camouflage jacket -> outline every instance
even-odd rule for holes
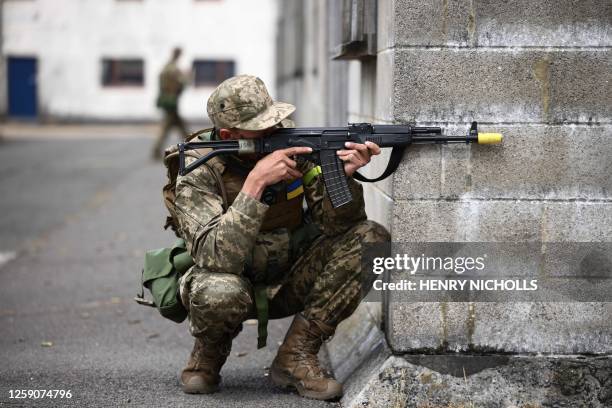
[[[259,231],[269,206],[241,192],[236,197],[225,212],[223,208],[223,200],[211,170],[206,166],[201,166],[188,174],[177,178],[175,206],[177,210],[178,232],[184,240],[197,266],[209,272],[226,273],[245,275],[245,265],[259,254],[284,253],[286,262],[280,268],[286,270],[291,266],[289,239],[279,240],[273,236],[290,233],[282,229],[271,231]],[[337,209],[333,208],[329,199],[326,195],[322,176],[318,175],[308,185],[304,185],[304,195],[312,221],[325,236],[334,236],[344,233],[356,223],[366,219],[363,196],[362,186],[351,178],[349,184],[353,197],[353,201]],[[260,276],[267,274],[265,259],[257,263],[255,273]],[[304,174],[314,167],[313,163],[300,161],[297,168]],[[280,241],[283,247],[271,249],[265,246],[274,245],[278,246]],[[252,276],[245,276],[253,280]]]

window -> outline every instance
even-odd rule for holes
[[[235,62],[228,60],[195,60],[193,64],[193,69],[195,76],[195,86],[216,86],[226,79],[235,75]]]
[[[337,22],[337,27],[333,31],[331,40],[334,47],[334,59],[364,59],[371,58],[376,56],[376,36],[377,0],[341,0],[333,3],[333,21]]]
[[[144,86],[144,62],[140,59],[103,59],[102,64],[102,82],[103,86]]]

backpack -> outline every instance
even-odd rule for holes
[[[169,214],[164,225],[164,229],[171,228],[174,233],[178,236],[178,227],[175,203],[176,195],[176,185],[179,168],[179,154],[178,145],[172,145],[165,150],[163,161],[167,171],[167,179],[162,191],[164,202]],[[223,199],[223,208],[227,211],[228,204],[227,195],[220,171],[218,159],[213,158],[203,165],[208,167],[214,177]],[[184,151],[185,156],[199,159],[212,150],[205,147],[201,149]],[[188,136],[184,141],[188,142],[202,135],[210,134],[214,128],[209,128],[200,130]]]

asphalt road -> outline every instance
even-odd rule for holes
[[[83,128],[83,137],[37,139],[36,133],[27,137],[0,141],[0,326],[0,406],[245,407],[328,407],[334,404],[303,399],[290,391],[277,389],[270,382],[266,372],[289,323],[288,319],[270,322],[268,347],[256,350],[256,325],[248,325],[234,342],[232,354],[222,371],[223,383],[221,392],[213,395],[184,395],[178,385],[177,374],[185,363],[193,343],[185,323],[178,325],[159,317],[155,310],[138,305],[131,300],[139,288],[140,271],[144,250],[171,244],[174,236],[161,228],[165,215],[160,193],[165,178],[163,166],[148,159],[151,139],[136,136],[96,138]],[[70,390],[72,398],[11,399],[11,390]]]

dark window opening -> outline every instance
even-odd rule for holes
[[[227,79],[235,75],[235,61],[205,60],[195,60],[193,64],[195,86],[215,86]]]
[[[334,59],[348,60],[355,59],[371,59],[376,57],[377,43],[376,36],[377,4],[377,0],[344,0],[332,3],[334,20],[338,24],[333,29],[331,41],[333,48]]]
[[[102,82],[103,86],[144,86],[144,61],[140,59],[103,59],[102,63],[103,67],[102,72]]]

